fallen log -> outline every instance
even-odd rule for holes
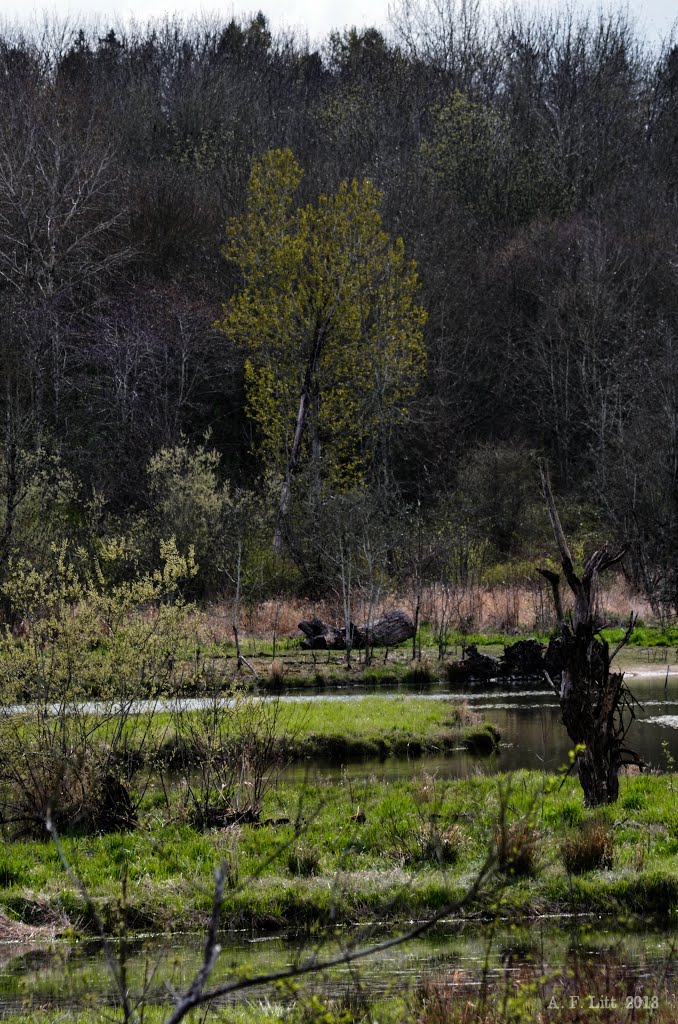
[[[358,625],[350,623],[350,643],[352,648],[359,649],[368,645],[383,647],[392,647],[411,639],[416,634],[413,620],[404,611],[394,610],[385,614],[382,618],[372,623],[370,627],[366,624]],[[299,628],[305,637],[301,645],[303,649],[338,650],[346,650],[346,629],[327,624],[316,618],[311,620],[299,622]]]

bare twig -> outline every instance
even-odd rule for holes
[[[621,649],[627,644],[635,628],[637,619],[637,615],[635,612],[631,612],[627,628],[623,637],[614,649],[608,660],[612,662]]]
[[[560,521],[553,496],[547,467],[544,462],[539,462],[539,469],[543,494],[552,526],[562,565],[569,585],[576,595],[581,587],[581,582],[574,571],[573,560]]]
[[[368,956],[388,950],[407,942],[421,935],[446,917],[458,912],[470,903],[493,874],[496,862],[496,851],[488,854],[473,883],[462,898],[449,904],[424,921],[418,923],[404,933],[374,945],[345,950],[338,955],[324,959],[314,954],[299,964],[276,971],[233,980],[205,991],[203,978],[207,962],[214,952],[214,945],[207,941],[202,965],[195,980],[186,994],[180,999],[165,1024],[178,1024],[190,1010],[220,997],[249,989],[260,985],[271,984],[320,972],[341,965],[348,965]],[[213,917],[217,906],[217,893],[213,909]]]
[[[129,999],[129,994],[122,975],[119,962],[114,954],[102,920],[92,899],[84,883],[71,866],[64,852],[56,827],[48,810],[45,817],[45,826],[53,841],[62,865],[66,873],[81,895],[93,919],[102,944],[106,964],[115,983],[124,1013],[124,1020],[128,1022],[136,1020],[136,1015]]]
[[[202,964],[189,989],[176,1003],[174,1008],[167,1020],[166,1024],[177,1024],[194,1007],[205,1001],[201,998],[205,986],[221,951],[221,947],[218,941],[218,931],[226,874],[224,863],[215,872],[215,888],[211,915],[207,931]]]

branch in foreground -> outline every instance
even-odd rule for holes
[[[115,982],[123,1010],[125,1021],[131,1021],[137,1018],[130,1003],[129,994],[121,973],[118,962],[111,947],[103,922],[92,899],[83,882],[71,867],[63,849],[58,832],[49,811],[45,817],[45,826],[54,843],[61,863],[67,875],[80,893],[94,921],[101,940],[105,958],[109,970]]]
[[[215,891],[211,915],[207,931],[203,962],[190,987],[184,996],[180,997],[166,1024],[175,1024],[179,1021],[189,1012],[192,1007],[199,1005],[204,987],[208,980],[221,950],[218,940],[218,930],[221,906],[223,899],[226,871],[223,863],[215,872]]]
[[[281,970],[246,978],[241,978],[204,990],[204,983],[214,964],[219,952],[216,929],[212,927],[214,921],[219,919],[224,890],[216,888],[202,966],[187,993],[179,999],[166,1024],[178,1024],[190,1010],[220,997],[264,985],[301,977],[326,970],[339,965],[346,965],[405,943],[419,936],[447,917],[457,913],[473,901],[482,888],[491,878],[496,862],[496,851],[491,851],[480,868],[473,883],[462,898],[449,904],[426,920],[415,925],[405,933],[371,946],[349,949],[338,955],[323,959],[314,954],[299,964]]]

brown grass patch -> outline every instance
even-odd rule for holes
[[[598,822],[590,822],[585,824],[582,830],[563,840],[560,847],[560,855],[564,866],[568,874],[578,875],[589,871],[601,869],[611,869],[613,864],[613,834],[608,825]]]
[[[53,941],[60,930],[54,925],[29,925],[10,919],[0,912],[0,965],[4,965],[14,958],[24,955],[37,947],[45,945]]]
[[[523,585],[514,584],[478,585],[465,588],[448,588],[445,598],[439,585],[426,588],[422,592],[420,622],[440,622],[443,615],[448,624],[448,631],[513,633],[549,629],[555,624],[549,589],[537,580]],[[240,609],[240,635],[263,641],[271,641],[273,637],[300,638],[298,622],[316,617],[333,624],[342,624],[344,611],[336,598],[314,601],[282,596]],[[601,595],[601,616],[608,621],[627,621],[630,608],[646,621],[652,620],[651,608],[643,598],[633,593],[624,579],[616,578],[610,582]],[[206,641],[220,643],[232,640],[232,607],[226,600],[210,604],[202,615],[201,631]],[[352,612],[353,622],[363,622],[370,612],[376,618],[395,608],[400,608],[413,615],[413,597],[406,593],[385,595],[379,607],[370,609],[365,601],[355,600]],[[442,605],[443,599],[448,601],[447,612]]]
[[[509,877],[531,877],[537,874],[540,864],[540,852],[538,848],[538,844],[540,837],[537,831],[525,822],[503,823],[496,830],[495,837],[498,867],[501,872]]]

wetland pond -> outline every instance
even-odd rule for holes
[[[674,956],[674,933],[637,927],[627,931],[625,924],[607,919],[568,916],[531,921],[528,926],[487,925],[447,922],[420,938],[302,983],[301,991],[317,991],[325,998],[346,998],[348,991],[362,991],[371,998],[418,984],[426,977],[466,995],[487,986],[513,987],[519,980],[535,983],[546,1000],[569,984],[602,992],[651,994],[660,982],[674,992],[678,983],[678,956]],[[342,767],[311,762],[291,765],[284,774],[288,782],[312,775],[330,779],[345,771],[356,777],[386,780],[431,773],[441,778],[525,768],[554,772],[567,763],[570,743],[561,722],[556,696],[540,682],[484,685],[462,692],[450,685],[435,684],[423,690],[397,690],[434,700],[458,698],[500,729],[503,744],[499,753],[483,760],[461,751],[446,755],[359,762]],[[57,941],[48,947],[23,951],[9,943],[0,943],[0,1017],[32,1006],[59,1009],[92,1007],[115,1002],[115,992],[98,943]],[[630,745],[650,764],[665,769],[678,762],[678,675],[627,673],[627,680],[638,703],[636,719],[629,734]],[[167,986],[180,990],[189,984],[201,962],[203,936],[174,934],[170,936],[136,936],[126,952],[127,977],[132,992],[149,985],[150,998],[166,998]],[[238,971],[265,973],[294,963],[316,949],[306,940],[235,932],[225,935],[213,981],[222,980]],[[357,700],[368,693],[386,694],[380,688],[325,691],[317,696],[286,694],[282,700]],[[291,1002],[299,995],[294,989],[271,988],[230,997],[251,1002]],[[365,940],[345,929],[330,939],[322,954],[336,953],[342,944]],[[599,971],[605,964],[603,989]],[[374,932],[366,944],[379,941]]]
[[[313,762],[290,765],[284,776],[289,781],[317,771],[329,778],[336,778],[343,773],[364,777],[373,775],[380,780],[404,778],[426,771],[442,778],[465,777],[474,772],[506,772],[522,768],[553,773],[569,763],[569,754],[572,744],[562,723],[557,696],[540,681],[523,681],[510,685],[503,681],[493,685],[481,684],[463,691],[449,684],[432,684],[424,689],[403,688],[386,692],[378,687],[324,690],[315,697],[298,694],[285,695],[281,698],[303,702],[310,700],[360,700],[362,695],[401,696],[406,693],[433,700],[450,699],[462,702],[498,728],[501,734],[501,749],[496,755],[480,759],[461,749],[446,755],[359,761],[342,766]],[[678,764],[678,673],[666,675],[665,671],[643,673],[627,671],[624,676],[638,704],[635,708],[636,717],[628,736],[629,744],[645,762],[656,768],[667,770]]]
[[[672,933],[651,929],[628,932],[590,917],[531,920],[528,926],[494,925],[482,927],[451,921],[442,923],[424,936],[388,950],[370,954],[358,963],[340,966],[291,986],[263,987],[221,999],[221,1003],[245,1002],[269,1006],[307,1000],[312,993],[338,1001],[367,1000],[410,993],[427,980],[444,987],[453,997],[477,999],[484,992],[515,992],[519,984],[536,986],[544,1005],[553,998],[568,1002],[572,991],[621,1000],[641,994],[651,999],[656,993],[676,990],[678,966]],[[56,942],[50,948],[4,959],[0,944],[0,1016],[36,1008],[57,1013],[67,1009],[94,1009],[117,1004],[115,987],[104,964],[100,946],[93,941],[75,945]],[[203,944],[200,935],[176,935],[141,937],[129,944],[125,956],[126,981],[130,992],[147,991],[147,1002],[166,1001],[168,988],[185,991],[201,965]],[[288,967],[317,952],[332,956],[356,943],[367,946],[378,941],[343,930],[320,946],[301,940],[234,934],[222,936],[222,950],[211,979],[216,985],[241,974],[260,974]]]

